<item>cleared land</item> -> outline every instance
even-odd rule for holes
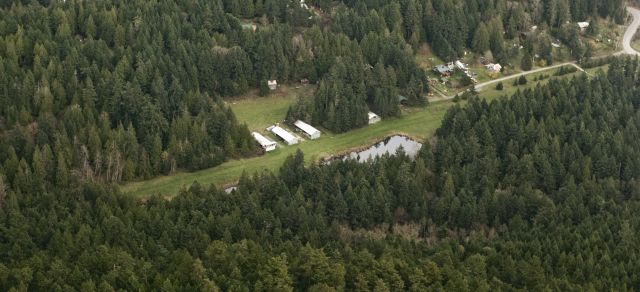
[[[427,108],[406,108],[400,118],[385,119],[380,123],[341,134],[335,134],[324,132],[320,139],[312,141],[303,141],[300,145],[279,147],[276,151],[258,157],[228,161],[219,166],[195,172],[179,172],[170,176],[164,176],[145,181],[132,183],[122,186],[122,191],[130,193],[135,196],[142,197],[154,194],[175,195],[181,188],[188,187],[195,181],[205,185],[214,184],[220,186],[235,182],[244,171],[251,174],[265,170],[277,170],[285,158],[299,149],[304,152],[307,162],[316,161],[320,159],[366,145],[371,144],[387,136],[394,134],[404,134],[420,140],[431,137],[439,126],[444,115],[449,108],[455,104],[452,100],[431,103]],[[229,102],[233,108],[239,120],[247,123],[251,129],[261,129],[283,118],[289,105],[295,101],[295,94],[301,91],[290,90],[281,92],[275,96],[252,99],[239,99]],[[482,98],[492,99],[511,94],[517,90],[536,86],[537,82],[533,80],[543,74],[551,77],[538,82],[545,83],[552,78],[559,78],[551,76],[559,69],[550,69],[527,77],[529,81],[527,85],[513,86],[511,80],[504,82],[504,90],[500,91],[495,90],[495,86],[489,87],[479,93]],[[592,73],[605,67],[600,67],[587,70]],[[560,77],[567,78],[580,73],[576,72]]]
[[[182,188],[187,187],[195,181],[205,185],[214,184],[219,186],[236,181],[243,172],[252,173],[264,170],[276,170],[287,156],[299,149],[303,151],[308,162],[366,145],[392,134],[404,134],[417,139],[424,139],[433,135],[446,111],[455,103],[451,99],[432,103],[425,109],[406,109],[402,117],[386,120],[377,124],[337,135],[325,132],[320,140],[304,141],[298,145],[281,148],[263,156],[247,159],[229,161],[217,167],[189,173],[182,172],[145,181],[130,183],[121,187],[123,191],[141,197],[157,194],[174,195]],[[229,101],[239,120],[245,122],[253,130],[261,130],[265,127],[284,118],[287,109],[295,100],[296,94],[307,94],[303,90],[313,90],[305,87],[290,91],[285,86],[272,96],[266,97],[247,96]],[[547,82],[557,69],[550,69],[540,72],[532,73],[527,76],[529,82],[525,85],[514,87],[511,79],[504,82],[504,90],[500,91],[495,90],[495,84],[480,92],[481,98],[492,99],[511,94],[517,90],[536,86]],[[634,21],[625,34],[624,43],[625,51],[616,54],[626,53],[632,37],[640,23],[640,11],[629,8],[634,17]],[[428,48],[423,48],[418,54],[417,59],[423,68],[428,68],[443,61],[428,56]],[[586,70],[589,75],[602,69],[606,70],[606,66]],[[540,81],[532,80],[543,74],[551,76]],[[568,78],[581,73],[577,72],[562,76],[561,78]]]
[[[267,127],[283,120],[286,115],[289,106],[295,103],[297,96],[307,96],[312,94],[316,86],[310,85],[305,86],[280,86],[277,91],[265,97],[258,96],[256,91],[240,97],[228,100],[227,103],[232,109],[240,122],[245,122],[250,130],[262,131]]]
[[[180,172],[170,176],[164,176],[145,181],[131,183],[121,187],[122,191],[130,193],[135,196],[148,196],[153,194],[174,195],[182,188],[190,185],[195,181],[207,185],[212,183],[220,186],[237,180],[243,172],[252,173],[267,170],[277,170],[285,158],[299,149],[303,151],[308,162],[349,150],[364,145],[372,144],[378,140],[393,134],[404,134],[419,139],[424,139],[432,135],[440,124],[445,112],[454,103],[447,101],[434,103],[423,109],[410,109],[402,117],[384,120],[383,122],[341,134],[324,133],[320,139],[311,141],[303,141],[300,145],[282,147],[275,151],[258,157],[228,161],[219,166],[212,168],[190,173]],[[245,113],[236,113],[241,117]]]

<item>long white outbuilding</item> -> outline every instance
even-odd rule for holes
[[[298,140],[295,136],[284,129],[278,126],[275,126],[271,128],[271,132],[280,138],[288,145],[293,145],[298,144]]]
[[[276,148],[277,143],[265,137],[259,133],[255,132],[252,132],[252,135],[257,142],[261,145],[263,149],[267,152],[275,150]]]
[[[320,138],[321,134],[319,130],[312,126],[300,120],[299,120],[294,123],[296,127],[302,131],[312,140]]]

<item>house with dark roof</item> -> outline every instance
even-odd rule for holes
[[[434,69],[434,71],[438,73],[442,76],[450,76],[454,71],[454,66],[448,64],[445,64],[441,65],[437,65]]]

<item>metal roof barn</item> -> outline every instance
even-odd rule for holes
[[[279,137],[283,140],[284,140],[287,145],[293,145],[298,144],[298,140],[295,136],[284,129],[278,126],[276,126],[271,129],[271,132],[278,136]]]
[[[252,132],[252,135],[257,142],[261,145],[263,149],[267,152],[275,150],[276,148],[277,143],[265,137],[259,133],[255,132]]]
[[[320,138],[321,134],[321,132],[317,129],[310,125],[300,120],[299,120],[294,123],[294,124],[297,128],[301,130],[312,140]]]

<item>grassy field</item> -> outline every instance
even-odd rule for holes
[[[283,120],[290,105],[296,101],[297,96],[306,96],[312,94],[316,86],[311,85],[294,87],[283,86],[279,87],[277,91],[265,97],[258,96],[256,91],[238,98],[232,99],[226,102],[232,109],[236,115],[237,119],[242,122],[246,122],[250,130],[262,130],[275,123]]]
[[[351,131],[347,133],[339,134],[324,133],[320,139],[311,141],[304,141],[298,145],[281,147],[277,150],[258,157],[229,161],[217,167],[189,173],[185,172],[180,172],[170,176],[164,176],[145,181],[132,183],[122,186],[121,190],[136,196],[142,197],[154,194],[175,195],[181,188],[191,185],[195,180],[204,185],[214,184],[220,186],[235,182],[243,172],[252,173],[267,170],[277,170],[285,158],[299,149],[305,153],[305,158],[309,162],[365,145],[372,144],[385,137],[394,134],[404,134],[419,139],[423,139],[432,135],[440,124],[442,118],[447,109],[453,104],[449,101],[434,103],[423,109],[412,109],[405,112],[402,117],[387,119],[380,123]],[[238,116],[246,116],[245,113],[238,112]]]
[[[403,116],[396,118],[386,119],[377,124],[354,130],[347,133],[339,134],[324,133],[320,139],[311,141],[303,141],[298,145],[281,147],[277,150],[258,157],[228,161],[216,167],[194,172],[179,172],[169,176],[164,176],[145,181],[131,183],[121,186],[122,191],[138,197],[144,197],[155,194],[160,194],[170,196],[177,194],[180,189],[187,187],[196,181],[204,185],[214,184],[218,186],[223,186],[235,182],[244,171],[250,174],[267,170],[277,170],[285,158],[299,149],[303,151],[307,162],[317,161],[322,158],[348,151],[352,149],[372,144],[387,136],[395,134],[403,134],[421,140],[431,137],[439,126],[444,115],[449,108],[455,104],[452,100],[431,103],[427,108],[407,108],[403,110]],[[240,121],[246,122],[252,130],[259,130],[283,118],[289,105],[295,101],[295,94],[304,94],[306,90],[313,90],[303,87],[297,90],[282,90],[269,97],[236,99],[229,102]],[[538,83],[546,83],[552,76],[558,69],[551,69],[527,76],[529,82],[525,85],[514,87],[511,79],[504,82],[504,90],[498,92],[493,85],[480,92],[480,98],[492,99],[511,94],[517,90],[533,87]],[[551,76],[539,82],[532,80],[542,74]],[[600,67],[587,70],[591,74],[607,67]],[[567,78],[580,73],[571,73],[561,77]]]

